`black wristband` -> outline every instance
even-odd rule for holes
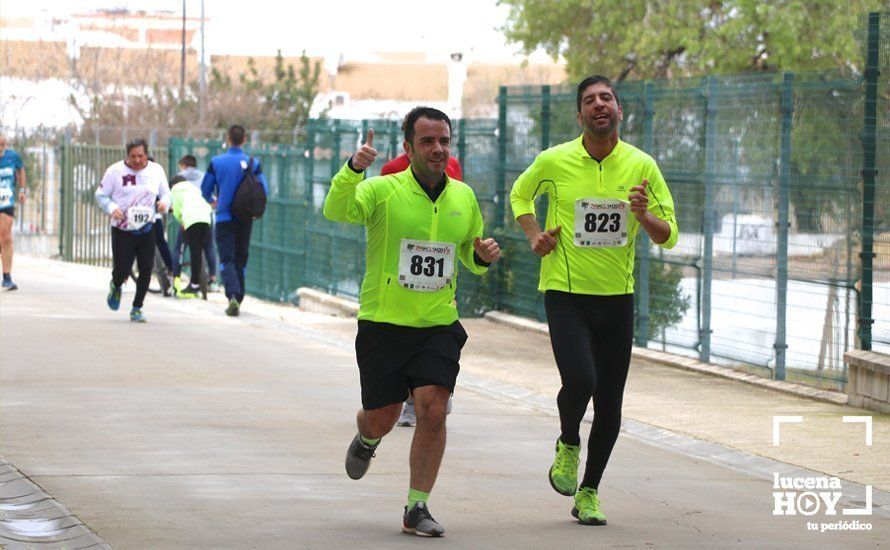
[[[353,156],[350,156],[347,163],[349,169],[358,174],[359,174],[365,171],[363,170],[357,170],[354,166],[352,162]]]
[[[491,267],[491,263],[483,261],[481,258],[475,250],[474,251],[474,263],[479,266],[487,267]]]

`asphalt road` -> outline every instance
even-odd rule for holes
[[[217,304],[181,302],[150,296],[146,304],[147,325],[130,324],[126,315],[133,290],[125,292],[121,311],[110,312],[103,301],[108,275],[91,267],[47,263],[32,265],[18,292],[0,295],[0,453],[113,548],[400,548],[425,543],[458,548],[795,548],[879,548],[890,540],[887,517],[774,517],[771,481],[621,436],[600,490],[608,527],[580,527],[570,515],[572,500],[554,493],[546,479],[558,423],[552,416],[458,387],[454,413],[448,417],[448,447],[429,508],[448,531],[443,541],[423,541],[399,531],[407,488],[407,457],[412,429],[398,428],[383,440],[369,474],[359,482],[348,479],[342,467],[345,450],[355,432],[354,415],[359,405],[358,375],[350,349],[296,326],[251,323],[249,307],[241,319],[226,318]],[[872,531],[817,532],[806,529],[808,521],[871,521]]]

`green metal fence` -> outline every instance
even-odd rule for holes
[[[621,138],[653,155],[662,169],[676,202],[681,238],[676,248],[667,252],[639,238],[637,254],[637,345],[689,354],[706,361],[724,362],[766,376],[841,390],[847,378],[841,355],[854,347],[890,352],[890,123],[890,63],[887,19],[873,15],[863,34],[868,67],[864,74],[773,74],[682,80],[619,83],[618,88],[624,113]],[[320,212],[330,181],[371,127],[382,158],[368,172],[374,176],[386,160],[401,153],[401,132],[395,120],[315,120],[294,136],[293,144],[264,145],[261,133],[253,135],[246,149],[261,160],[271,189],[266,215],[255,225],[248,269],[248,293],[268,299],[293,301],[297,287],[310,286],[343,296],[357,297],[364,269],[364,228],[327,222]],[[462,163],[465,180],[475,189],[488,229],[502,243],[502,261],[485,277],[462,277],[457,299],[463,316],[496,308],[544,320],[542,297],[537,291],[539,262],[512,218],[507,200],[512,183],[542,149],[578,136],[573,85],[501,88],[498,120],[456,120],[453,153]],[[63,148],[62,250],[64,259],[106,265],[110,254],[107,221],[94,205],[92,193],[105,167],[124,156],[121,149],[66,144]],[[185,154],[196,155],[200,169],[224,149],[221,141],[172,138],[159,158],[173,175],[176,161]]]
[[[68,138],[58,147],[61,160],[61,170],[59,238],[60,255],[63,260],[96,265],[111,266],[111,248],[109,217],[96,206],[95,191],[107,168],[114,163],[125,158],[125,148],[78,144],[72,144]],[[168,164],[168,151],[163,149],[149,151],[153,158],[164,166]]]
[[[245,149],[260,160],[270,185],[270,192],[266,215],[254,226],[247,277],[248,293],[273,300],[294,300],[297,287],[310,286],[338,295],[357,298],[364,270],[365,234],[363,227],[329,222],[322,215],[323,202],[332,178],[356,149],[369,128],[373,128],[381,160],[369,169],[369,175],[376,175],[385,161],[401,153],[402,135],[399,122],[390,120],[313,120],[297,137],[295,144],[265,145],[259,142]],[[462,163],[467,181],[491,182],[496,161],[495,121],[455,120],[455,155]],[[169,143],[169,157],[174,164],[185,154],[195,155],[199,167],[206,167],[211,157],[223,151],[222,142],[173,138]],[[483,302],[491,309],[489,278],[465,277],[462,282],[459,300],[463,313],[481,312]],[[483,209],[490,211],[496,200],[492,190],[480,185],[477,189]]]
[[[853,347],[890,351],[890,208],[887,148],[890,143],[890,96],[887,82],[890,66],[886,37],[890,23],[872,14],[863,40],[868,52],[865,74],[777,74],[646,82],[623,82],[617,85],[625,117],[621,138],[649,152],[659,163],[676,202],[682,239],[674,250],[664,251],[641,240],[637,253],[637,344],[693,354],[705,361],[724,361],[779,379],[797,380],[823,387],[842,388],[846,380],[842,354]],[[574,86],[502,87],[500,95],[500,157],[497,187],[507,188],[543,148],[577,137]],[[509,256],[511,287],[499,293],[498,307],[543,319],[541,296],[533,292],[538,265],[533,255]],[[504,242],[524,249],[523,236],[510,230],[510,213],[506,208],[494,220],[506,228]]]

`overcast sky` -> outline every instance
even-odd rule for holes
[[[349,52],[374,51],[422,51],[430,53],[473,52],[477,58],[505,57],[519,51],[518,45],[508,46],[498,28],[503,25],[509,10],[494,0],[453,0],[439,3],[398,0],[376,0],[372,2],[349,0],[282,1],[278,0],[205,0],[206,30],[206,49],[213,53],[273,54],[279,47],[287,54],[298,54],[304,49],[313,54],[335,51]],[[54,15],[117,7],[148,11],[163,10],[181,13],[183,0],[0,0],[0,12],[3,16],[36,15],[42,11]],[[186,10],[189,17],[200,17],[201,0],[186,0]]]

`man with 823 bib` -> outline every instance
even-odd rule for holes
[[[577,120],[583,131],[580,137],[542,152],[514,184],[510,197],[513,214],[524,231],[532,251],[542,257],[538,291],[544,292],[550,338],[562,385],[557,398],[562,433],[556,443],[556,456],[549,472],[550,485],[561,494],[574,497],[573,515],[583,525],[606,525],[606,518],[600,507],[599,484],[620,430],[623,393],[630,361],[633,338],[634,242],[641,227],[662,248],[672,248],[679,240],[673,200],[655,161],[646,153],[619,139],[619,127],[623,114],[617,93],[608,78],[592,75],[581,82],[576,90]],[[577,479],[580,451],[580,424],[592,397],[595,415],[589,438],[585,473],[579,488]],[[535,217],[534,199],[543,194],[550,194],[545,230],[540,228]]]

